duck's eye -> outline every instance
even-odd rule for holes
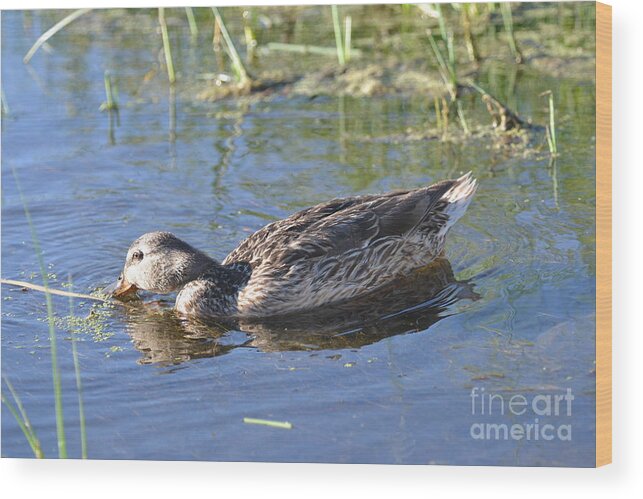
[[[132,260],[137,261],[138,261],[142,260],[144,256],[142,251],[138,250],[132,254]]]

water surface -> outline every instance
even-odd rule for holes
[[[159,62],[160,41],[157,34],[114,22],[90,31],[67,29],[51,40],[52,53],[39,52],[28,67],[21,58],[56,16],[4,12],[2,18],[2,85],[11,114],[2,119],[2,277],[40,282],[37,262],[12,168],[20,181],[54,286],[61,287],[71,277],[75,291],[88,292],[106,284],[119,273],[129,243],[147,230],[169,230],[220,260],[249,233],[296,210],[334,197],[416,187],[471,170],[481,183],[467,214],[451,232],[446,252],[451,269],[438,294],[421,311],[382,320],[366,317],[307,318],[289,325],[190,328],[173,317],[167,305],[119,307],[100,312],[101,336],[81,332],[79,345],[89,452],[91,458],[376,463],[412,463],[589,466],[594,464],[595,199],[594,84],[571,75],[556,77],[501,62],[483,69],[478,80],[537,124],[547,122],[546,101],[537,94],[553,88],[558,112],[560,158],[553,164],[541,157],[512,154],[483,140],[465,142],[364,140],[365,134],[395,135],[434,119],[433,100],[419,95],[363,98],[278,96],[249,104],[199,102],[181,91],[217,66],[205,32],[201,43],[191,46],[186,26],[172,26],[180,77],[176,94],[169,93]],[[48,458],[57,454],[46,309],[43,295],[2,286],[2,374],[15,385]],[[573,441],[473,440],[470,433],[472,423],[533,423],[534,413],[521,417],[472,415],[472,389],[505,395],[564,394],[569,387],[574,395],[572,416],[540,419],[540,423],[571,424]],[[80,455],[77,403],[69,331],[62,325],[57,329],[69,454]],[[31,451],[9,411],[2,410],[2,456],[29,457]],[[110,130],[108,115],[97,111],[104,97],[103,72],[108,69],[118,82],[121,106],[120,125]],[[243,424],[244,416],[292,422],[291,430]],[[465,101],[470,118],[488,121],[483,106],[472,97]],[[70,313],[67,299],[54,298],[58,317]],[[92,304],[74,301],[74,313],[86,317]],[[294,34],[305,41],[316,32],[301,30]],[[158,72],[147,84],[146,74]]]

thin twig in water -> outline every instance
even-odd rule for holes
[[[117,301],[113,301],[108,298],[73,292],[55,289],[23,281],[0,278],[0,284],[13,286],[30,289],[54,295],[92,300],[97,301],[115,303],[122,303]]]

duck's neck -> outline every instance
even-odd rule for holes
[[[250,268],[249,264],[236,262],[228,265],[223,265],[208,257],[209,262],[201,268],[197,275],[191,280],[202,279],[215,283],[222,294],[229,294],[236,293],[237,290],[246,283],[250,275]]]
[[[178,312],[190,316],[199,316],[203,317],[214,316],[219,317],[236,315],[237,309],[237,303],[238,293],[248,280],[251,274],[250,264],[236,263],[224,265],[212,260],[201,273],[182,287],[177,297],[175,307]]]

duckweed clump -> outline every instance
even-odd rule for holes
[[[86,316],[72,315],[61,317],[56,317],[55,324],[57,328],[69,331],[75,334],[80,334],[89,336],[95,342],[105,342],[114,336],[114,333],[109,330],[109,325],[108,321],[111,316],[115,305],[108,303],[94,303]]]

